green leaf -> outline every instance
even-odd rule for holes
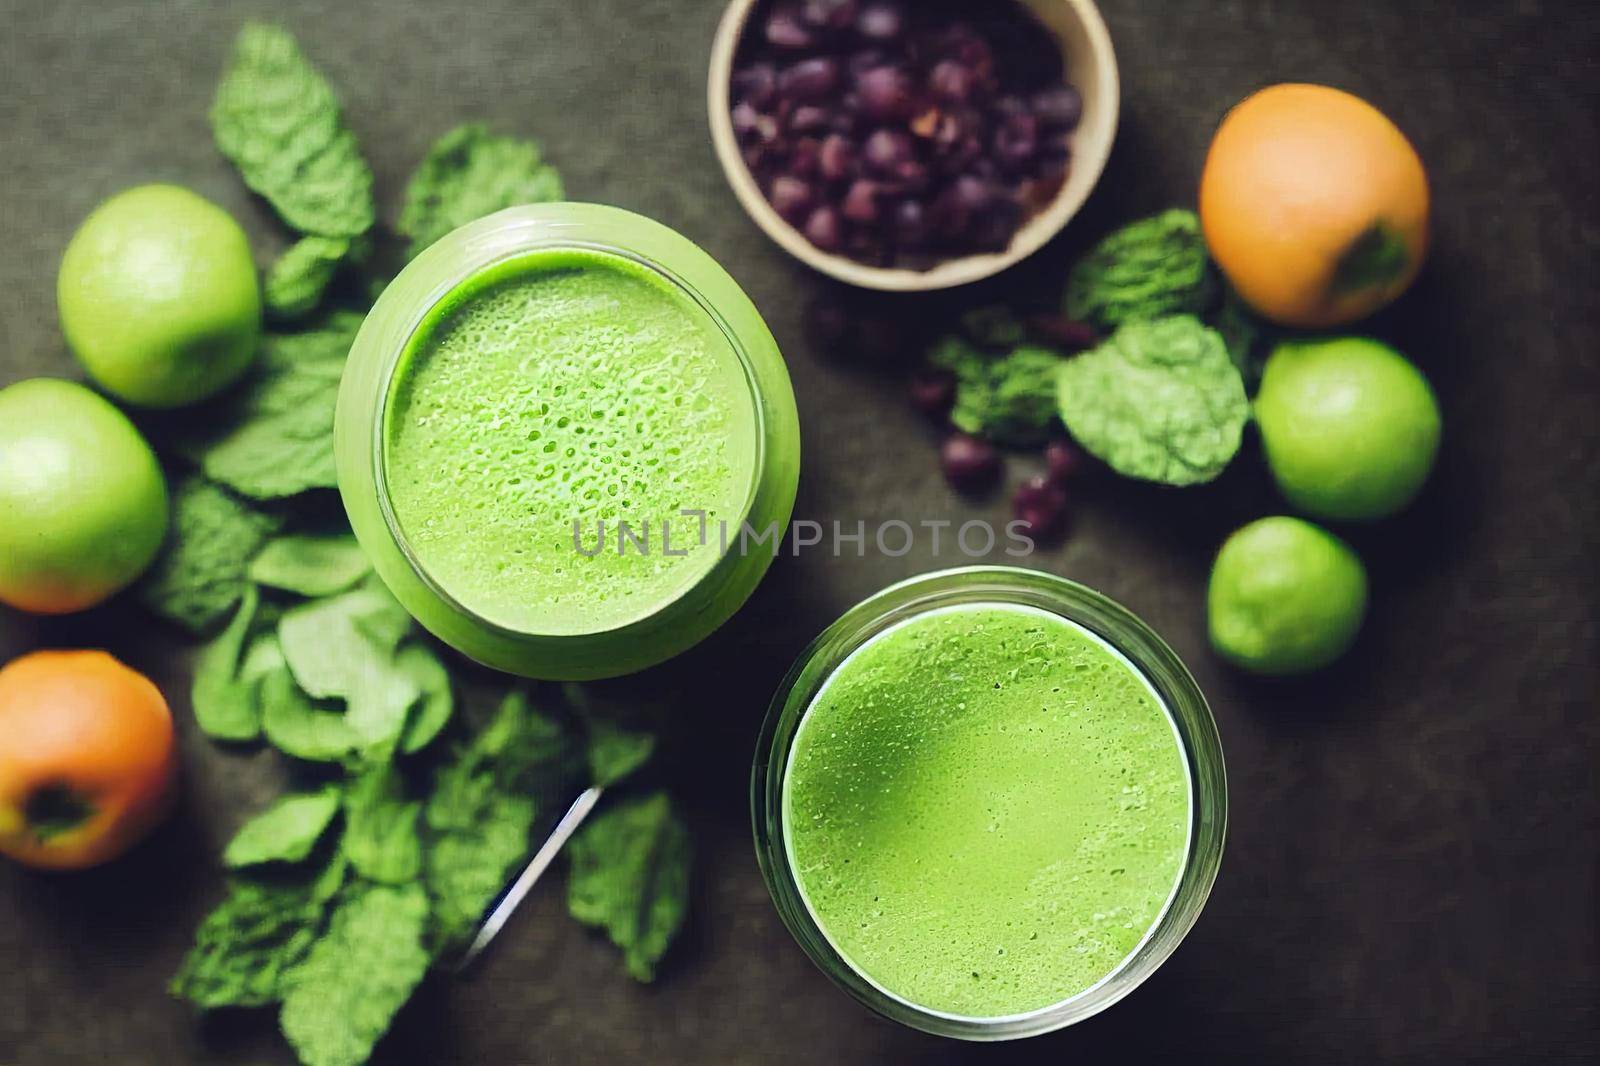
[[[403,884],[415,880],[421,872],[422,856],[418,825],[422,804],[405,800],[402,777],[391,762],[369,768],[351,785],[345,797],[347,823],[341,846],[344,854],[356,872],[371,881],[390,884]]]
[[[361,155],[353,134],[343,125],[338,100],[327,82],[303,55],[293,37],[279,27],[248,23],[239,33],[229,65],[218,88],[210,117],[218,148],[236,165],[248,186],[269,201],[288,225],[302,233],[333,237],[355,237],[369,230],[375,218],[371,172]]]
[[[1028,331],[1023,321],[1014,311],[1003,305],[989,305],[972,309],[962,315],[960,321],[962,332],[975,344],[987,349],[1005,351],[1021,346],[1026,342]]]
[[[336,788],[327,787],[317,792],[293,794],[281,798],[242,827],[225,849],[223,857],[224,865],[234,869],[271,862],[299,863],[309,856],[339,810],[339,794]]]
[[[412,239],[409,254],[412,258],[453,229],[505,208],[523,204],[564,200],[562,181],[554,168],[543,164],[539,145],[533,141],[493,135],[483,123],[461,125],[438,139],[409,182],[397,230]]]
[[[959,338],[946,338],[929,353],[932,363],[951,372],[957,380],[956,399],[950,422],[965,432],[986,437],[1004,445],[1025,447],[1043,442],[1056,420],[1056,374],[1063,361],[1060,355],[1046,348],[1019,346],[1005,356],[989,358]]]
[[[315,762],[338,762],[358,750],[361,740],[347,723],[337,704],[314,701],[299,688],[287,666],[283,665],[265,675],[260,682],[263,732],[270,743],[292,757]]]
[[[623,952],[628,972],[639,981],[652,981],[656,966],[681,926],[687,911],[691,849],[687,830],[673,813],[665,793],[660,793],[616,805],[591,819],[568,843],[571,866],[568,907],[577,920],[603,929]]]
[[[246,587],[235,616],[219,635],[199,653],[196,663],[191,698],[197,723],[206,734],[218,740],[241,742],[256,739],[262,730],[255,680],[243,677],[244,647],[258,609],[259,595],[253,586]]]
[[[423,815],[430,834],[425,863],[425,877],[433,903],[434,941],[443,948],[469,936],[489,906],[505,887],[515,867],[529,855],[529,837],[539,808],[538,797],[556,793],[573,780],[573,746],[557,722],[533,709],[524,693],[517,689],[508,695],[489,724],[439,769]]]
[[[348,701],[345,722],[364,748],[381,749],[397,743],[406,725],[408,711],[422,693],[420,686],[396,663],[397,644],[411,628],[411,619],[380,585],[368,584],[339,596],[313,601],[287,611],[279,624],[279,643],[297,683],[315,699],[339,698]]]
[[[308,315],[319,305],[342,263],[351,255],[352,247],[350,240],[340,237],[325,237],[312,235],[302,238],[283,253],[268,270],[263,282],[263,303],[269,315],[281,321],[294,321]]]
[[[342,877],[342,864],[311,877],[303,875],[291,881],[235,880],[223,902],[203,920],[196,932],[195,943],[168,987],[172,995],[203,1009],[261,1006],[278,1001],[284,995],[287,973],[300,961],[316,939],[322,921],[325,901],[333,894],[328,885],[336,869]]]
[[[415,754],[430,745],[450,721],[454,710],[454,700],[449,673],[432,648],[422,643],[411,643],[400,649],[396,661],[397,668],[417,686],[423,695],[412,709],[399,747],[406,754]]]
[[[1059,379],[1060,413],[1071,434],[1084,448],[1125,476],[1176,485],[1189,485],[1213,480],[1237,453],[1250,411],[1243,384],[1221,337],[1189,315],[1126,324],[1100,346],[1063,363]]]
[[[1110,235],[1075,265],[1069,277],[1064,303],[1066,316],[1108,332],[1125,323],[1181,313],[1201,314],[1210,306],[1216,296],[1216,284],[1198,218],[1191,210],[1173,209],[1128,225]]]
[[[585,756],[591,784],[601,787],[610,787],[630,776],[647,763],[655,751],[656,736],[647,730],[625,726],[615,708],[603,706],[591,696],[590,690],[585,685],[570,683],[563,686],[563,693],[578,715],[585,729]]]
[[[221,487],[201,477],[189,477],[174,492],[171,530],[165,550],[139,586],[140,600],[152,611],[197,633],[204,632],[220,621],[245,593],[248,561],[279,525],[279,519],[257,511]]]
[[[1214,318],[1214,327],[1224,340],[1230,357],[1244,382],[1247,392],[1252,392],[1259,384],[1266,360],[1278,337],[1278,331],[1254,315],[1237,295],[1231,289],[1226,292],[1220,308]]]
[[[258,584],[311,597],[329,596],[347,590],[372,571],[370,563],[352,533],[315,535],[302,534],[281,536],[270,541],[253,560],[249,569],[249,578]]]
[[[337,487],[332,431],[338,391],[345,360],[361,321],[361,316],[340,312],[320,328],[294,334],[267,334],[248,377],[219,404],[205,426],[189,433],[179,445],[210,478],[247,497],[265,500],[289,497],[312,489]]]
[[[427,896],[418,884],[401,887],[370,886],[348,895],[331,916],[328,930],[293,971],[280,1016],[282,1030],[305,1066],[361,1066],[424,977],[430,959],[421,942],[428,916]]]

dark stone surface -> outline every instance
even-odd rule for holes
[[[1108,483],[1084,489],[1074,537],[1036,563],[1100,588],[1145,616],[1189,662],[1214,703],[1230,762],[1233,821],[1223,871],[1207,913],[1172,962],[1129,1001],[1079,1028],[1021,1045],[971,1048],[897,1030],[859,1010],[812,969],[775,919],[752,857],[744,796],[751,745],[772,688],[805,641],[848,606],[892,580],[956,561],[930,557],[785,560],[723,634],[645,682],[680,695],[682,725],[667,769],[697,833],[700,859],[692,928],[655,988],[632,985],[609,947],[565,918],[555,886],[542,889],[473,982],[430,984],[378,1056],[387,1063],[724,1062],[796,1063],[1149,1061],[1444,1062],[1577,1061],[1596,1049],[1600,967],[1597,939],[1597,396],[1596,19],[1590,4],[1439,0],[1108,0],[1126,88],[1123,132],[1102,188],[1063,241],[986,292],[1052,291],[1074,251],[1121,219],[1191,198],[1208,134],[1230,102],[1279,79],[1331,82],[1373,99],[1412,133],[1436,181],[1438,240],[1428,272],[1397,309],[1370,325],[1423,363],[1444,401],[1447,438],[1436,480],[1408,516],[1355,535],[1375,578],[1372,620],[1355,653],[1325,676],[1301,683],[1260,684],[1224,669],[1205,649],[1202,602],[1209,557],[1229,528],[1278,507],[1252,450],[1216,486],[1178,493]],[[107,194],[158,178],[190,185],[246,220],[265,260],[283,236],[211,147],[204,114],[230,36],[245,16],[271,14],[291,26],[342,93],[391,215],[406,174],[435,136],[462,119],[541,137],[577,196],[644,211],[698,240],[748,287],[790,357],[808,446],[799,515],[822,520],[1004,516],[1004,499],[974,507],[941,486],[929,433],[906,407],[896,374],[830,359],[803,338],[801,309],[826,284],[786,258],[740,213],[716,166],[706,136],[702,84],[716,0],[289,3],[8,2],[0,59],[0,384],[36,374],[77,375],[54,323],[54,266],[74,225]],[[194,1019],[162,991],[199,918],[220,892],[216,854],[229,831],[279,787],[274,757],[220,752],[187,726],[186,644],[125,605],[46,623],[0,610],[0,660],[40,645],[105,644],[174,694],[184,732],[186,800],[175,822],[128,861],[92,874],[53,878],[0,866],[0,1064],[289,1063],[270,1018]],[[879,301],[909,318],[945,304]]]

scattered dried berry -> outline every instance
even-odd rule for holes
[[[998,481],[1003,465],[999,453],[994,446],[980,438],[957,432],[947,438],[941,448],[940,455],[941,468],[947,482],[957,491],[966,494],[977,494],[990,488]]]

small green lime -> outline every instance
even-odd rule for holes
[[[1440,440],[1441,416],[1433,392],[1419,370],[1389,346],[1363,337],[1283,342],[1269,357],[1255,402],[1255,413],[1270,469],[1283,495],[1296,507],[1314,516],[1337,521],[1366,521],[1398,512],[1416,496],[1432,469]]]
[[[154,559],[164,538],[168,521],[166,482],[152,450],[127,417],[104,398],[76,382],[34,378],[0,389],[0,601],[28,611],[52,614],[68,613],[94,606],[136,579]]]
[[[254,354],[262,325],[258,277],[245,233],[225,211],[189,190],[166,184],[132,188],[105,201],[86,219],[68,245],[61,265],[57,290],[60,319],[67,341],[92,378],[111,394],[129,403],[155,408],[181,407],[215,394],[241,376]]]
[[[1219,654],[1245,669],[1268,675],[1289,675],[1313,671],[1338,659],[1353,642],[1363,620],[1367,602],[1367,578],[1363,564],[1349,546],[1325,530],[1296,518],[1279,516],[1258,520],[1235,532],[1223,546],[1213,566],[1208,593],[1210,641]]]

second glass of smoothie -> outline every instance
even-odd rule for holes
[[[480,662],[529,677],[577,680],[631,673],[685,650],[725,621],[754,589],[772,558],[771,551],[730,552],[740,529],[787,525],[798,477],[799,435],[792,389],[774,340],[746,295],[710,257],[676,232],[629,212],[594,205],[558,204],[511,209],[458,230],[423,253],[386,290],[357,338],[342,387],[337,424],[340,486],[353,527],[381,576],[404,605],[432,632]]]
[[[1222,756],[1213,720],[1194,682],[1170,649],[1134,616],[1091,590],[1048,574],[1008,567],[979,567],[914,578],[861,603],[819,638],[790,674],[773,705],[758,750],[751,789],[759,859],[781,916],[809,955],[835,982],[882,1015],[937,1034],[976,1040],[1008,1039],[1050,1031],[1088,1017],[1130,992],[1163,962],[1196,919],[1217,872],[1227,811]]]

